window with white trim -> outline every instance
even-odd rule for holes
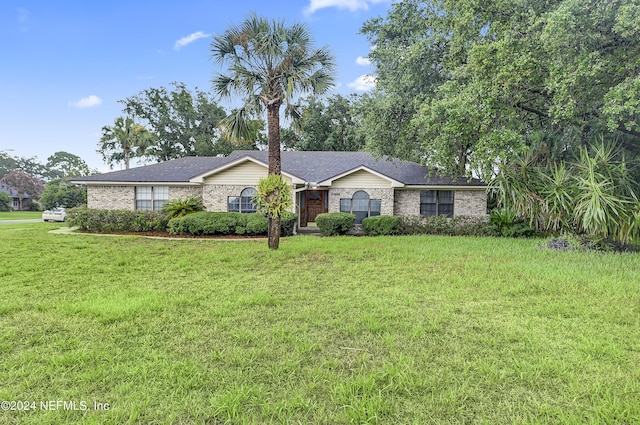
[[[257,211],[255,203],[253,199],[254,195],[258,192],[255,188],[249,187],[243,190],[239,196],[234,196],[228,197],[228,212],[254,213]]]
[[[369,194],[364,191],[356,191],[351,198],[344,198],[340,199],[340,211],[354,214],[356,217],[355,224],[361,224],[363,219],[372,216],[379,216],[381,211],[381,199],[370,199]]]
[[[136,210],[151,211],[156,211],[161,210],[164,204],[166,204],[169,198],[169,186],[135,186],[135,206]]]
[[[420,214],[425,217],[432,216],[437,216],[444,215],[449,218],[453,217],[454,209],[454,191],[450,190],[425,190],[420,192]]]

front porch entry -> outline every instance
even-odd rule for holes
[[[315,222],[317,215],[328,212],[328,190],[312,189],[308,189],[300,194],[300,227],[306,227],[310,223]]]

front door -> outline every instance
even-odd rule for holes
[[[327,190],[306,190],[306,222],[315,222],[316,216],[323,213],[327,212]]]

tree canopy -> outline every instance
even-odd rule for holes
[[[505,0],[420,1],[406,0],[393,4],[387,17],[369,20],[361,30],[375,47],[369,56],[376,68],[377,88],[364,99],[362,116],[368,146],[378,152],[424,161],[444,172],[467,176],[473,172],[488,178],[502,160],[527,149],[541,133],[550,141],[551,148],[559,152],[575,150],[601,134],[619,139],[627,150],[637,151],[640,144],[640,119],[637,107],[640,102],[640,80],[638,62],[640,55],[640,6],[633,0],[598,2],[583,0],[565,0],[520,2]]]
[[[357,131],[356,113],[354,109],[357,101],[355,96],[332,95],[325,102],[313,97],[306,99],[301,105],[301,117],[299,125],[291,130],[294,134],[288,132],[284,134],[283,143],[287,148],[298,150],[317,151],[356,151],[364,149],[364,136]]]
[[[221,120],[226,116],[226,112],[213,99],[211,95],[196,88],[194,91],[189,90],[185,84],[180,82],[174,82],[171,89],[164,87],[147,89],[134,96],[129,97],[119,102],[124,105],[123,112],[146,127],[154,138],[144,152],[144,156],[154,159],[159,162],[187,156],[211,156],[230,153],[233,149],[232,143],[222,137],[218,128]],[[242,146],[249,149],[253,146]]]

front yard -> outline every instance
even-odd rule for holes
[[[270,252],[264,241],[164,240],[127,236],[60,235],[46,233],[61,224],[33,223],[0,226],[0,361],[0,400],[33,402],[28,411],[0,410],[0,424],[64,424],[373,423],[390,424],[431,423],[591,423],[628,424],[640,422],[640,254],[560,253],[538,248],[541,240],[441,237],[320,238],[303,236],[282,239],[280,251]]]
[[[42,212],[36,211],[12,211],[10,212],[0,212],[0,220],[15,220],[34,219],[38,219],[42,217]]]

